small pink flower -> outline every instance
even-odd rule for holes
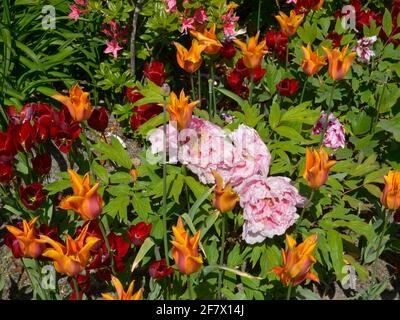
[[[164,0],[164,1],[167,5],[166,13],[167,12],[176,12],[177,10],[176,0]]]
[[[288,4],[292,3],[297,4],[297,0],[287,0],[287,4]]]
[[[70,8],[71,11],[69,15],[67,16],[73,20],[77,21],[80,17],[80,15],[83,11],[79,9],[76,5],[71,5]]]
[[[122,50],[123,48],[119,46],[118,42],[116,40],[106,41],[107,48],[104,51],[104,53],[112,53],[115,59],[116,58],[118,57],[118,51]]]
[[[346,143],[345,136],[345,131],[343,126],[337,118],[331,113],[329,117],[327,129],[323,142],[325,147],[331,148],[335,150],[339,148],[344,148]],[[312,130],[312,135],[322,134],[323,130],[326,120],[326,116],[325,112],[322,112],[321,116],[315,125]]]
[[[208,19],[207,15],[203,7],[200,8],[196,9],[193,17],[195,21],[196,22],[200,24],[204,24]]]
[[[181,33],[183,34],[187,34],[188,32],[188,30],[192,30],[196,29],[194,27],[195,19],[192,17],[188,18],[182,17],[182,24]]]
[[[351,51],[355,51],[360,58],[361,61],[365,63],[369,63],[371,58],[371,57],[376,56],[374,52],[370,47],[376,42],[377,38],[378,37],[375,36],[371,37],[363,37],[362,39],[358,40],[357,45]]]
[[[297,209],[296,207],[300,207],[304,205],[306,199],[300,195],[297,189],[291,185],[290,179],[286,177],[274,177],[254,176],[244,181],[239,191],[240,200],[240,204],[243,209],[244,218],[245,222],[243,228],[243,238],[247,243],[252,244],[261,242],[276,235],[283,235],[289,227],[293,225],[298,218]]]
[[[81,7],[85,7],[87,6],[88,0],[75,0],[74,2],[78,5],[83,6]]]

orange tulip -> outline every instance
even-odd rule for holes
[[[200,67],[202,63],[202,59],[201,54],[206,47],[205,45],[201,44],[196,40],[192,40],[192,45],[189,51],[184,47],[180,44],[176,42],[173,43],[177,49],[177,53],[176,55],[177,61],[180,67],[189,73],[193,73],[197,71]]]
[[[200,231],[197,232],[193,238],[191,238],[184,228],[184,226],[181,218],[179,217],[177,225],[172,227],[173,235],[174,233],[175,240],[170,242],[173,246],[172,251],[172,255],[179,270],[181,272],[187,275],[191,274],[198,271],[201,267],[203,263],[203,260],[201,256],[198,252],[198,246],[200,235]]]
[[[315,234],[310,236],[302,243],[296,247],[296,241],[290,236],[286,234],[286,242],[288,247],[286,251],[282,250],[283,267],[275,267],[271,269],[280,279],[282,283],[286,286],[290,285],[295,286],[307,279],[320,283],[319,282],[318,276],[310,271],[311,266],[316,262],[316,258],[311,255],[316,246],[317,235]]]
[[[268,51],[264,49],[267,42],[264,40],[258,43],[260,32],[257,32],[256,36],[250,37],[247,43],[245,43],[237,39],[234,40],[234,42],[241,50],[243,54],[243,62],[247,68],[254,69],[261,65],[264,56]]]
[[[326,65],[326,57],[324,56],[319,56],[318,51],[313,52],[309,43],[306,47],[302,46],[302,49],[304,54],[304,58],[302,62],[302,67],[304,72],[307,76],[311,76],[318,72],[322,66]]]
[[[40,242],[40,240],[36,238],[36,231],[34,226],[40,217],[38,216],[34,218],[29,222],[23,219],[23,231],[18,228],[10,225],[6,225],[7,230],[17,238],[21,252],[24,257],[33,258],[38,258],[42,253],[45,248],[44,244]]]
[[[334,80],[340,80],[344,78],[348,72],[351,66],[356,55],[356,52],[352,52],[346,55],[348,49],[348,45],[346,45],[341,52],[338,48],[332,50],[323,46],[323,49],[327,55],[328,61],[329,62],[328,71],[329,76]]]
[[[69,96],[65,96],[60,94],[56,94],[52,96],[52,97],[65,105],[68,109],[73,120],[79,122],[81,122],[89,119],[92,113],[93,109],[90,102],[88,97],[89,93],[85,92],[76,84],[70,89]]]
[[[400,171],[389,171],[387,175],[384,178],[385,183],[383,192],[381,198],[381,202],[387,209],[396,210],[400,208]]]
[[[321,147],[319,152],[316,150],[311,151],[309,148],[306,148],[306,163],[304,171],[303,176],[307,181],[309,186],[312,188],[318,188],[323,185],[327,181],[330,168],[337,162],[334,160],[329,160],[328,155],[325,150]]]
[[[117,296],[112,295],[108,293],[103,293],[102,295],[105,300],[140,300],[143,290],[144,289],[140,289],[134,294],[133,295],[134,281],[131,282],[129,286],[127,291],[125,292],[121,283],[116,277],[112,276],[112,283],[114,287],[116,290]]]
[[[86,224],[82,231],[75,241],[71,236],[67,234],[66,246],[54,240],[47,236],[41,235],[40,237],[43,243],[47,243],[52,247],[45,250],[42,255],[51,259],[54,260],[54,265],[57,272],[65,274],[72,277],[75,277],[85,269],[90,256],[90,249],[97,244],[100,239],[91,236],[87,236],[87,231],[90,224]]]
[[[181,130],[189,127],[192,119],[193,110],[200,101],[197,101],[189,103],[189,96],[185,96],[184,90],[182,88],[179,98],[177,96],[173,91],[170,95],[170,104],[167,104],[166,108],[170,115],[172,120],[176,121],[179,130]]]
[[[204,52],[207,54],[212,55],[217,54],[222,46],[215,33],[216,29],[216,24],[213,24],[208,32],[206,29],[204,32],[200,32],[192,30],[190,31],[191,35],[197,39],[199,41],[200,45],[204,45],[205,47]]]
[[[294,35],[297,31],[298,28],[302,22],[304,18],[304,14],[296,14],[294,10],[291,10],[290,15],[291,16],[287,16],[284,12],[279,11],[279,15],[275,16],[275,17],[280,25],[282,33],[289,37]]]
[[[69,174],[74,195],[67,197],[61,200],[59,207],[66,210],[73,210],[79,214],[84,220],[93,220],[97,218],[100,214],[104,205],[104,201],[97,191],[100,184],[96,183],[93,187],[90,187],[90,180],[89,173],[86,173],[82,179],[73,169],[68,169]]]
[[[239,197],[236,192],[234,192],[230,184],[223,186],[223,180],[219,173],[213,170],[212,172],[214,176],[216,182],[216,186],[214,190],[214,194],[213,203],[214,207],[218,209],[222,213],[228,212],[234,208],[239,200]]]

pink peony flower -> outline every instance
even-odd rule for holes
[[[258,134],[256,130],[247,126],[242,124],[233,132],[229,136],[234,146],[233,153],[233,161],[228,170],[220,170],[219,172],[225,181],[228,181],[233,187],[237,187],[246,179],[256,175],[262,175],[266,177],[268,175],[271,159],[270,153],[267,147]]]
[[[77,21],[80,17],[80,15],[83,11],[78,8],[77,5],[71,5],[70,8],[71,11],[69,15],[67,16],[71,19]]]
[[[240,204],[244,211],[243,211],[245,222],[243,228],[243,238],[247,243],[252,244],[264,241],[267,238],[271,238],[276,235],[283,235],[289,227],[293,225],[298,218],[296,207],[300,207],[305,204],[306,199],[300,195],[297,189],[291,185],[289,178],[283,177],[274,177],[254,176],[244,181],[239,191],[240,200]]]
[[[177,157],[178,151],[178,133],[177,126],[168,124],[166,129],[167,133],[166,141],[167,145],[168,159],[168,163],[177,163],[178,161]],[[164,132],[162,126],[158,128],[151,131],[147,139],[151,144],[150,150],[153,155],[160,154],[161,156],[164,149]]]
[[[115,59],[116,58],[118,57],[118,51],[122,50],[123,48],[122,46],[121,48],[116,40],[106,41],[107,48],[104,51],[104,53],[112,53]]]
[[[337,118],[331,113],[329,117],[327,129],[323,142],[325,147],[331,148],[335,150],[339,148],[344,148],[346,143],[345,136],[345,131],[343,126]],[[317,122],[314,126],[312,130],[312,135],[322,134],[326,119],[326,115],[325,112],[322,112],[321,116]]]
[[[200,24],[204,24],[207,20],[208,22],[208,18],[205,10],[202,7],[195,10],[193,18],[194,18],[195,22],[199,23]]]
[[[358,40],[357,45],[351,51],[355,51],[360,58],[362,62],[367,63],[371,62],[370,61],[371,57],[375,56],[374,52],[370,47],[376,42],[377,38],[378,37],[375,36],[371,37],[363,37],[362,39]]]
[[[183,34],[187,34],[188,32],[188,30],[193,30],[196,28],[194,27],[195,19],[193,17],[189,17],[189,18],[182,17],[182,24],[181,33]]]

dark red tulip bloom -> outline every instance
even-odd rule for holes
[[[34,172],[39,175],[45,175],[49,173],[51,169],[52,161],[52,159],[49,153],[45,153],[43,154],[35,156],[31,161],[32,163],[33,172]]]
[[[226,59],[232,59],[236,54],[236,50],[235,46],[231,43],[224,43],[222,48],[220,50],[220,54]]]
[[[51,137],[53,138],[54,142],[61,152],[65,153],[69,152],[74,141],[79,137],[81,130],[78,122],[73,121],[71,116],[67,108],[64,105],[59,112],[53,111],[53,115],[54,123],[50,130]]]
[[[394,222],[399,223],[400,223],[400,213],[398,212],[394,214]]]
[[[127,234],[130,241],[136,246],[140,247],[148,236],[150,235],[150,232],[152,228],[152,224],[147,224],[143,222],[141,222],[137,224],[130,227]]]
[[[19,240],[12,234],[10,232],[6,232],[3,238],[4,242],[4,243],[12,252],[13,256],[16,258],[22,258],[23,256],[22,250],[21,249]]]
[[[9,164],[0,164],[0,183],[6,183],[10,181],[13,177],[13,166]]]
[[[140,93],[140,92],[138,87],[136,86],[133,88],[127,88],[126,91],[126,95],[128,99],[131,103],[134,103],[139,100],[145,97]]]
[[[227,82],[229,86],[232,90],[236,92],[240,90],[243,84],[243,79],[240,74],[240,73],[234,70],[234,71],[230,73],[226,76]]]
[[[105,107],[101,107],[101,108],[93,110],[92,114],[88,120],[88,125],[95,130],[100,132],[104,132],[108,125],[109,118]]]
[[[96,253],[94,252],[100,251],[104,244],[104,241],[102,233],[98,224],[98,220],[89,220],[91,221],[86,221],[82,226],[78,226],[76,229],[76,235],[79,236],[86,225],[89,224],[89,226],[87,232],[87,236],[91,236],[100,239],[96,245],[92,247],[91,252]]]
[[[254,83],[258,83],[264,76],[266,72],[266,70],[262,68],[260,67],[262,66],[259,66],[253,70],[253,81]]]
[[[36,133],[34,127],[32,126],[30,122],[24,122],[23,124],[11,125],[9,127],[12,133],[13,138],[16,149],[22,152],[26,152],[30,151],[33,146],[34,141],[35,143]]]
[[[278,91],[281,96],[285,96],[289,97],[292,96],[298,91],[300,82],[298,80],[294,79],[289,79],[288,78],[281,80],[276,86],[276,87]]]
[[[132,129],[133,130],[137,130],[141,125],[162,112],[162,107],[156,104],[147,104],[145,105],[137,106],[133,108],[133,113],[130,120],[130,125]]]
[[[320,4],[320,0],[297,0],[297,3],[295,9],[294,9],[296,13],[306,13],[312,10],[314,10],[318,9]]]
[[[61,243],[63,243],[63,242],[59,237],[59,232],[58,227],[55,227],[51,228],[46,224],[41,224],[38,229],[38,234],[41,235],[45,235],[52,239]],[[51,247],[51,246],[47,244],[47,246]]]
[[[286,48],[288,43],[288,37],[284,34],[282,32],[273,30],[269,30],[266,34],[265,38],[266,44],[266,48],[268,51],[277,53],[278,51],[282,51],[286,52]]]
[[[13,133],[9,130],[6,132],[0,132],[0,164],[7,165],[11,165],[14,160],[14,158],[16,154],[16,150],[13,139],[12,134]]]
[[[251,73],[251,69],[247,68],[244,63],[243,58],[240,58],[237,62],[235,67],[235,71],[239,73],[242,78],[250,78]]]
[[[80,300],[84,299],[83,298],[83,294],[87,292],[89,290],[90,286],[90,273],[88,272],[87,271],[85,275],[78,275],[77,277],[77,281],[79,292]],[[68,300],[77,300],[75,287],[72,279],[70,279],[69,284],[72,290],[71,296],[70,296]]]
[[[332,42],[333,47],[340,47],[341,41],[343,37],[343,36],[335,32],[332,32],[327,35],[327,39],[331,40]]]
[[[174,269],[171,267],[167,267],[165,258],[157,261],[152,262],[149,267],[149,275],[153,278],[159,280],[157,279],[162,279],[168,276],[174,272]]]
[[[32,184],[24,186],[21,185],[19,189],[19,194],[23,204],[25,205],[25,207],[31,210],[35,210],[40,207],[43,202],[44,201],[46,196],[45,191],[40,183],[36,182],[32,183]]]
[[[167,77],[167,73],[165,72],[164,65],[163,63],[154,60],[149,63],[146,62],[144,66],[144,76],[159,86],[163,86],[162,85],[165,81]]]

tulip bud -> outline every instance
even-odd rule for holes
[[[308,183],[311,188],[318,188],[323,185],[327,181],[330,168],[337,162],[334,160],[329,160],[328,155],[322,147],[321,147],[320,151],[314,150],[312,151],[308,148],[306,148],[306,163],[305,168],[302,176],[306,179]]]
[[[166,83],[165,83],[161,86],[160,91],[160,92],[163,97],[167,97],[169,96],[171,91],[170,86]]]
[[[147,224],[143,222],[141,222],[137,224],[130,227],[127,233],[127,235],[129,239],[135,246],[140,247],[144,242],[149,235],[152,228],[152,224]]]
[[[380,199],[382,204],[389,210],[398,210],[400,207],[400,171],[389,171],[387,175],[383,178],[385,183],[383,192]]]
[[[239,200],[239,197],[236,192],[234,192],[230,184],[223,186],[223,180],[221,176],[220,176],[218,172],[213,170],[212,173],[214,176],[216,182],[216,186],[214,192],[213,205],[222,213],[230,211],[234,208]]]
[[[92,114],[88,120],[88,125],[99,132],[104,132],[108,125],[109,118],[106,110],[105,107],[101,107],[101,108],[93,110]]]

